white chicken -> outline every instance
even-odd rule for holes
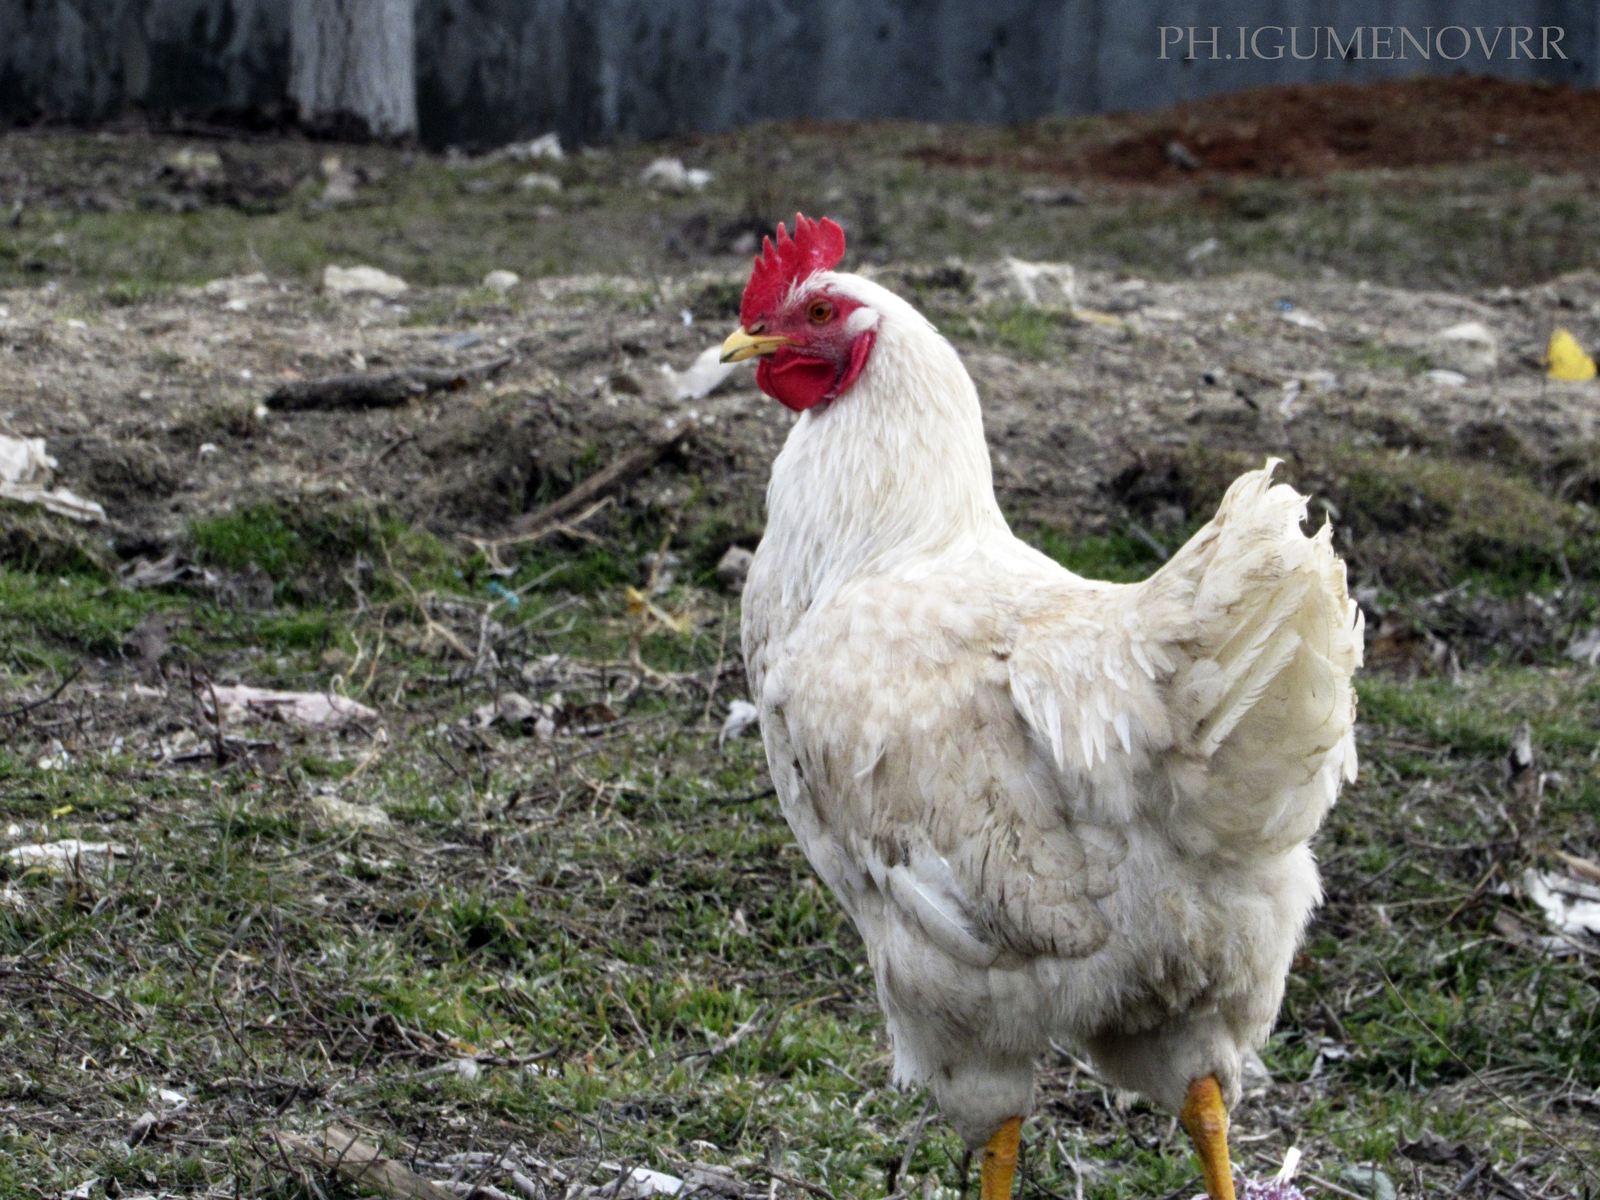
[[[801,414],[772,468],[767,527],[743,591],[743,647],[770,768],[783,811],[813,866],[848,911],[866,944],[893,1047],[897,1082],[927,1086],[969,1149],[981,1148],[983,1200],[1009,1197],[1021,1122],[1031,1112],[1035,1062],[1055,1038],[1086,1053],[1105,1077],[1178,1113],[1195,1142],[1210,1196],[1233,1200],[1226,1113],[1240,1096],[1240,1060],[1270,1033],[1294,949],[1321,891],[1308,841],[1355,768],[1353,672],[1362,657],[1362,621],[1327,531],[1304,536],[1305,499],[1260,469],[1234,482],[1212,521],[1143,584],[1119,585],[1079,578],[1013,536],[996,502],[977,392],[954,350],[910,304],[868,279],[833,271],[845,249],[838,225],[797,217],[794,239],[781,226],[756,263],[724,361],[760,356],[759,386]]]

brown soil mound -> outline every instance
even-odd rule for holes
[[[1600,135],[1600,90],[1463,75],[1380,82],[1272,86],[1198,100],[1153,112],[1109,118],[1105,134],[1086,145],[1051,122],[1018,128],[1011,148],[986,152],[947,143],[918,150],[914,156],[939,165],[990,166],[1091,176],[1128,183],[1181,184],[1206,173],[1263,177],[1315,177],[1339,170],[1412,167],[1504,160],[1547,171],[1592,171]]]
[[[1202,170],[1246,175],[1313,176],[1346,169],[1399,168],[1502,158],[1533,162],[1547,169],[1592,168],[1600,130],[1600,91],[1463,75],[1365,84],[1324,84],[1264,88],[1190,103],[1164,112],[1161,123],[1088,152],[1085,163],[1093,173],[1114,179],[1142,182],[1176,181]]]

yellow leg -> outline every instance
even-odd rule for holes
[[[1217,1078],[1213,1075],[1191,1082],[1180,1118],[1196,1147],[1207,1192],[1212,1200],[1235,1200],[1227,1140],[1229,1120]]]
[[[985,1146],[981,1163],[981,1200],[1010,1200],[1013,1177],[1017,1163],[1020,1137],[1021,1118],[1014,1117],[1005,1121]]]

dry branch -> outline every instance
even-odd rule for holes
[[[347,409],[357,410],[401,406],[417,396],[436,390],[459,390],[493,375],[512,361],[512,356],[506,355],[490,361],[457,369],[411,368],[395,372],[342,374],[282,384],[266,397],[267,408],[284,411]]]
[[[336,1170],[348,1183],[373,1189],[398,1200],[458,1200],[454,1193],[437,1185],[385,1155],[375,1147],[334,1126],[330,1126],[319,1134],[304,1136],[282,1133],[274,1135],[279,1146],[313,1165]]]
[[[664,454],[690,433],[696,424],[692,418],[684,418],[654,437],[643,446],[628,453],[577,485],[561,498],[516,519],[509,532],[513,536],[525,536],[554,523],[598,499],[647,470]]]

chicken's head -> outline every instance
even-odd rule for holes
[[[741,301],[741,327],[724,342],[722,362],[734,362],[760,355],[756,381],[763,391],[797,412],[834,400],[854,383],[871,353],[880,314],[837,287],[831,269],[844,257],[845,241],[842,229],[830,219],[812,220],[797,213],[792,239],[781,222],[774,239],[766,238]]]

